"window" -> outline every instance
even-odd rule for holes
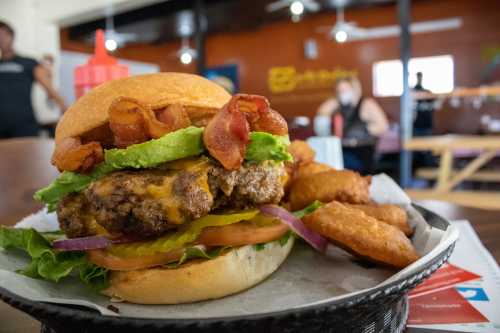
[[[423,72],[423,80],[422,84],[424,88],[429,90],[434,93],[447,93],[452,91],[454,87],[454,68],[453,57],[451,55],[411,58],[409,64],[409,83],[411,88],[416,85],[416,72]],[[402,70],[402,64],[400,60],[389,60],[377,62],[373,64],[373,93],[376,97],[399,96],[403,93]]]

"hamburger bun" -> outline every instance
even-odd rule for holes
[[[222,255],[212,260],[193,260],[175,269],[157,268],[129,271],[110,271],[110,287],[103,292],[107,296],[118,298],[132,303],[145,304],[174,304],[187,303],[218,298],[233,294],[247,289],[259,283],[273,273],[287,257],[293,247],[294,237],[290,237],[285,245],[281,246],[278,241],[267,243],[263,249],[257,251],[253,245],[249,245],[233,249]]]
[[[133,98],[145,104],[149,104],[153,107],[160,107],[172,104],[178,104],[189,107],[200,108],[218,109],[228,102],[231,96],[228,92],[214,82],[197,75],[181,73],[167,73],[160,73],[141,75],[114,80],[103,83],[90,91],[76,101],[64,114],[57,126],[55,136],[56,146],[63,138],[80,136],[107,123],[108,119],[108,110],[112,102],[121,97]]]

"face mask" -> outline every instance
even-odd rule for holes
[[[354,95],[352,91],[344,91],[338,95],[338,99],[340,103],[340,104],[345,105],[350,104],[352,103],[354,99]]]

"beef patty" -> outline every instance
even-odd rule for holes
[[[80,237],[93,234],[97,228],[88,226],[96,222],[110,232],[148,236],[156,236],[176,228],[181,224],[203,216],[212,211],[247,208],[266,203],[279,203],[283,196],[283,179],[285,172],[282,166],[267,162],[258,164],[250,163],[244,165],[237,171],[228,171],[216,162],[207,160],[203,167],[174,169],[165,166],[157,169],[117,171],[94,182],[82,193],[69,195],[60,202],[57,211],[61,229],[70,237]]]

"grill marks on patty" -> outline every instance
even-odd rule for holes
[[[80,237],[95,233],[95,222],[104,227],[107,231],[128,234],[138,234],[145,237],[161,235],[167,231],[177,228],[179,224],[201,217],[212,211],[220,209],[245,208],[265,203],[279,203],[284,194],[282,182],[284,175],[284,168],[270,163],[248,164],[235,171],[226,170],[216,162],[207,162],[203,168],[184,168],[180,170],[158,169],[115,172],[93,183],[82,193],[69,195],[59,204],[57,212],[62,230],[70,237]]]

